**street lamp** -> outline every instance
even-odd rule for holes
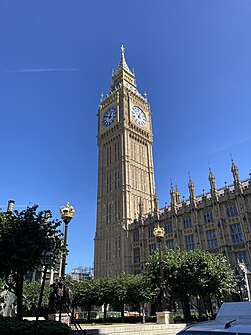
[[[67,298],[69,301],[69,288],[65,280],[66,257],[67,247],[67,241],[68,225],[69,223],[72,219],[75,213],[75,209],[71,206],[69,202],[68,201],[66,206],[62,206],[60,207],[60,211],[61,217],[65,225],[64,236],[63,254],[62,257],[61,269],[59,287],[58,287],[60,292],[59,299],[59,321],[61,321],[62,310],[64,309],[68,309],[67,302]]]
[[[75,213],[75,211],[73,207],[71,206],[69,202],[68,201],[66,206],[61,206],[60,209],[60,214],[63,221],[65,225],[64,238],[64,243],[62,259],[61,268],[61,275],[62,279],[65,275],[66,259],[67,238],[68,228],[68,226],[69,222],[71,221]]]
[[[156,292],[157,294],[157,310],[161,312],[166,310],[167,311],[171,311],[170,300],[170,296],[165,286],[164,275],[163,267],[162,254],[162,242],[164,238],[165,232],[164,228],[159,226],[159,221],[157,227],[155,227],[153,232],[154,236],[156,239],[158,244],[159,254],[159,260],[160,280],[160,287],[158,287]]]

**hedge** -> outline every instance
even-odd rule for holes
[[[13,317],[0,317],[0,334],[3,335],[32,335],[34,331],[35,321],[20,320],[20,319]],[[68,335],[71,333],[71,329],[65,324],[56,321],[47,320],[43,321],[38,321],[37,335]]]

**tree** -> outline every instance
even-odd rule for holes
[[[114,277],[105,277],[97,279],[90,280],[86,280],[76,283],[74,283],[73,288],[73,307],[80,307],[88,309],[88,319],[90,322],[90,311],[92,305],[100,306],[104,305],[104,321],[106,321],[106,313],[107,305],[113,301],[114,301],[115,287]]]
[[[41,290],[41,283],[39,282],[24,282],[23,294],[24,298],[23,303],[25,311],[29,313],[33,316],[35,316],[35,312],[38,307],[38,303]],[[49,299],[50,294],[52,290],[49,283],[45,281],[45,285],[43,294],[41,307],[44,312],[45,312],[45,316],[48,313]]]
[[[104,321],[106,321],[106,313],[107,305],[110,304],[120,309],[122,319],[123,321],[124,309],[124,304],[136,306],[139,308],[140,304],[150,300],[152,291],[149,279],[145,276],[141,275],[127,275],[123,275],[114,277],[107,277],[91,280],[87,280],[75,283],[74,282],[73,289],[74,294],[73,303],[75,307],[80,307],[85,308],[89,311],[88,316],[90,322],[90,314],[91,306],[94,305],[100,306],[104,305]]]
[[[114,297],[116,293],[115,291],[116,289],[114,277],[102,277],[104,278],[100,278],[93,281],[93,300],[95,305],[100,306],[104,305],[104,322],[106,322],[107,309],[107,305],[115,300]]]
[[[138,311],[140,312],[140,305],[145,302],[150,300],[152,295],[152,291],[149,279],[146,276],[138,274],[138,275],[125,275],[114,277],[114,286],[115,288],[112,302],[115,306],[119,304],[121,313],[122,320],[123,322],[124,310],[124,305],[127,304],[132,306],[136,306]]]
[[[175,300],[179,300],[181,301],[184,314],[186,320],[190,321],[191,317],[190,310],[190,306],[191,298],[199,296],[203,298],[207,297],[211,301],[212,294],[221,299],[221,298],[234,291],[233,278],[233,273],[225,258],[221,254],[216,255],[200,250],[195,250],[187,252],[176,251],[165,249],[163,257],[163,264],[165,280],[171,290],[172,296]],[[146,266],[146,270],[151,280],[152,284],[158,286],[160,278],[159,271],[159,262],[158,251],[151,258]]]
[[[227,295],[232,294],[235,290],[234,285],[234,281],[233,272],[228,263],[226,258],[220,254],[215,255],[205,252],[201,251],[197,251],[197,254],[191,252],[189,261],[192,261],[199,270],[197,270],[198,277],[197,280],[197,286],[194,286],[194,290],[193,294],[196,295],[197,294],[203,302],[205,313],[207,309],[213,315],[211,300],[213,294],[217,299],[218,303]]]
[[[90,318],[91,306],[95,304],[96,299],[96,294],[97,292],[95,290],[96,288],[94,284],[94,280],[84,280],[77,282],[73,282],[73,299],[72,306],[75,307],[82,307],[82,308],[87,310],[88,312],[88,322],[90,322]]]
[[[43,254],[46,250],[52,253],[54,262],[58,259],[61,249],[61,234],[59,230],[57,230],[61,222],[57,220],[51,220],[51,211],[43,211],[37,212],[38,206],[35,205],[20,212],[16,211],[9,213],[0,213],[0,272],[9,288],[17,295],[17,316],[21,318],[22,316],[22,310],[23,288],[24,276],[28,271],[32,271],[41,264]]]

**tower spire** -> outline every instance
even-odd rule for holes
[[[171,199],[171,207],[172,209],[176,214],[177,210],[177,194],[173,187],[172,181],[171,183],[170,193]]]
[[[121,55],[120,62],[116,71],[115,74],[115,76],[117,72],[121,70],[124,70],[128,72],[132,75],[134,76],[134,75],[130,69],[129,68],[126,61],[125,56],[125,48],[123,44],[121,46]]]
[[[232,157],[231,155],[232,166],[231,167],[231,171],[233,175],[234,179],[234,183],[236,191],[237,190],[241,190],[242,192],[242,184],[240,180],[238,168],[234,162],[233,158]]]
[[[135,90],[136,86],[135,74],[132,72],[127,64],[125,57],[125,48],[123,44],[121,46],[121,53],[120,62],[115,72],[113,73],[112,78],[112,90],[119,88],[119,87],[127,85],[128,87],[132,86]]]
[[[194,185],[191,178],[190,173],[189,174],[189,184],[188,184],[190,196],[190,203],[195,206],[196,206],[196,198],[195,194]]]
[[[172,182],[171,181],[171,186],[170,191],[171,203],[173,209],[176,205],[176,194],[174,189],[173,186]]]
[[[176,184],[176,201],[178,205],[181,201],[181,198],[180,193],[178,189],[178,187]]]
[[[218,199],[218,193],[216,185],[215,178],[209,165],[209,178],[208,178],[210,183],[211,193],[212,198],[217,199]]]

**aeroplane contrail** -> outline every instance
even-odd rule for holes
[[[77,71],[80,69],[76,68],[37,68],[33,69],[25,69],[11,70],[7,70],[3,72],[12,73],[23,73],[40,72],[56,72],[73,71]]]

